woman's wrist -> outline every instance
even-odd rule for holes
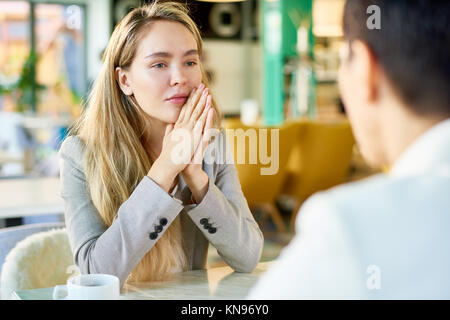
[[[156,183],[164,190],[168,193],[178,173],[174,172],[165,166],[161,165],[161,164],[157,159],[153,164],[146,176],[150,177],[155,183]]]
[[[196,174],[191,176],[187,176],[183,174],[183,178],[186,183],[191,191],[193,198],[198,205],[203,199],[207,192],[208,188],[209,177],[208,176],[205,171],[201,170]]]

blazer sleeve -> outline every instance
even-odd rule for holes
[[[263,235],[250,210],[244,195],[242,191],[235,165],[226,161],[224,164],[216,164],[217,168],[217,173],[214,180],[209,174],[208,189],[203,199],[198,205],[185,207],[186,212],[208,240],[217,250],[218,254],[236,271],[241,272],[250,272],[255,268],[261,257],[264,242]],[[230,156],[228,153],[225,158],[230,160]],[[222,154],[217,158],[223,158]],[[221,139],[225,139],[223,134]]]
[[[82,273],[103,273],[115,275],[119,278],[122,286],[130,273],[143,257],[154,245],[183,208],[182,204],[169,195],[147,176],[143,178],[128,199],[119,208],[117,217],[110,227],[105,226],[96,208],[93,204],[89,193],[82,165],[83,144],[78,137],[69,137],[64,142],[59,152],[61,188],[61,192],[65,205],[65,215],[66,227],[75,261]],[[154,228],[158,225],[163,225],[163,229],[160,233],[156,233]]]

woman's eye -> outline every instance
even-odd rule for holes
[[[164,63],[157,63],[159,64],[155,64],[151,67],[158,68],[163,68],[164,67]]]
[[[191,61],[186,63],[188,64],[186,65],[191,66],[195,66],[197,63],[195,61]]]

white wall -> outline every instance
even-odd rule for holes
[[[238,113],[240,109],[240,102],[246,98],[256,99],[261,109],[262,57],[261,49],[259,43],[251,43],[247,52],[246,45],[239,41],[204,40],[204,51],[206,55],[205,68],[214,72],[214,78],[215,82],[211,85],[212,92],[220,108],[223,113]]]
[[[92,80],[96,78],[102,66],[101,54],[108,44],[109,38],[112,32],[111,27],[111,0],[84,0],[88,11],[87,20],[88,31],[87,34],[87,72],[88,80]]]

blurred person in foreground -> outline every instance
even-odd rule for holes
[[[316,194],[306,201],[299,213],[296,223],[296,235],[274,264],[251,291],[248,298],[253,299],[450,299],[450,47],[450,5],[449,1],[348,0],[344,12],[344,29],[345,41],[339,77],[339,85],[353,130],[363,154],[368,162],[374,165],[386,165],[390,167],[389,173],[374,176],[362,181],[341,186]],[[379,8],[381,29],[370,29],[366,23],[371,15],[365,12],[373,4]]]

